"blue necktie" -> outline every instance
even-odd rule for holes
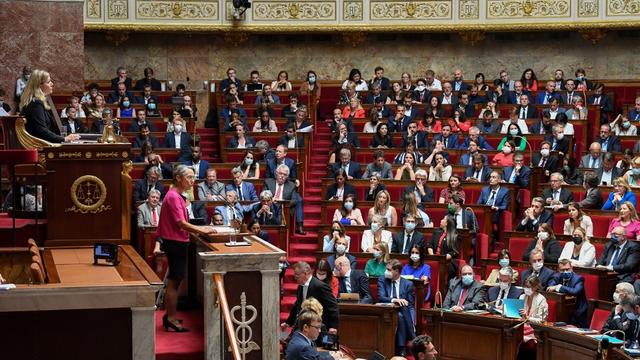
[[[612,266],[613,266],[617,265],[618,257],[620,251],[620,247],[618,246],[616,246],[616,249],[611,259],[610,264]]]

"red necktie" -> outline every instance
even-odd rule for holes
[[[281,198],[282,189],[282,185],[280,185],[276,184],[276,189],[275,200],[280,200]]]
[[[466,298],[467,290],[466,288],[463,288],[462,291],[460,298],[457,305],[462,307]]]
[[[158,224],[156,210],[154,209],[152,209],[152,225],[154,225],[154,226]]]

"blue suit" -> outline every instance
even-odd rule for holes
[[[223,220],[223,224],[226,226],[230,225],[230,221],[234,218],[233,214],[230,218],[229,213],[229,207],[226,205],[219,205],[221,206],[216,206],[214,212],[222,214]],[[236,203],[233,208],[236,219],[242,222],[244,217],[244,208],[238,203]]]
[[[220,113],[220,118],[225,120],[224,121],[224,131],[234,131],[235,129],[230,126],[230,109],[226,106]],[[244,124],[245,128],[245,130],[248,130],[247,123],[247,116],[246,111],[242,108],[238,107],[235,111],[237,111],[240,116],[240,121]]]
[[[629,120],[632,121],[640,121],[640,112],[638,111],[634,108],[633,108],[629,111],[628,116]]]
[[[508,208],[510,201],[510,190],[505,187],[499,187],[497,194],[495,196],[495,201],[493,201],[493,206],[495,206],[501,210],[505,210]],[[480,196],[477,203],[481,205],[489,205],[487,203],[490,197],[492,191],[490,185],[482,189]]]
[[[398,297],[408,301],[408,305],[399,308],[398,327],[396,334],[396,347],[404,348],[408,340],[415,338],[415,326],[414,326],[416,317],[415,302],[415,294],[413,284],[408,280],[401,277],[398,290]],[[392,298],[394,298],[392,288],[392,280],[381,277],[378,280],[377,288],[378,294],[378,302],[383,303],[391,303]]]
[[[542,287],[546,289],[549,285],[551,280],[555,274],[555,272],[547,267],[543,266],[540,271],[538,275]],[[533,274],[533,268],[528,268],[522,273],[520,281],[521,281],[520,286],[524,286],[525,280]]]
[[[458,163],[460,165],[464,165],[468,166],[472,165],[471,160],[472,154],[466,153],[460,156]],[[484,165],[487,165],[488,163],[488,158],[485,154],[481,154],[481,155],[484,160]]]
[[[350,262],[351,269],[356,269],[357,260],[356,257],[348,253],[346,253],[342,256],[346,256],[347,258]],[[337,257],[335,253],[327,257],[327,264],[328,262],[330,268],[334,270],[335,265],[335,261]]]
[[[507,182],[516,184],[520,188],[529,188],[529,181],[531,174],[531,170],[528,166],[523,166],[520,170],[519,174],[515,176],[514,182],[510,182],[514,168],[514,166],[510,166],[503,169],[503,179]]]
[[[621,200],[615,203],[614,202],[614,197],[615,193],[613,192],[610,193],[608,198],[606,202],[601,209],[606,210],[617,210],[617,205],[623,203],[627,201],[631,202],[635,207],[636,203],[636,197],[633,191],[627,191],[624,195]]]
[[[509,103],[512,104],[518,104],[517,97],[516,93],[512,91],[513,92],[509,92]],[[527,95],[527,96],[529,99],[529,103],[531,104],[533,99],[532,98],[531,93],[525,91],[525,92],[519,95]]]
[[[494,146],[493,148],[486,140],[483,136],[478,136],[478,145],[480,149],[487,150],[494,150]],[[470,138],[466,137],[463,142],[459,145],[459,149],[467,150],[469,147]]]
[[[210,164],[205,160],[200,160],[199,169],[199,173],[197,174],[196,175],[198,179],[205,179],[207,170],[210,166]],[[183,164],[189,166],[193,166],[193,162],[194,161],[191,160],[183,162]]]
[[[427,137],[427,133],[421,131],[417,132],[414,136],[414,145],[416,145],[416,149],[419,148],[427,148],[429,144]],[[402,137],[402,148],[405,148],[410,142],[406,132],[404,133]]]
[[[572,295],[576,298],[576,301],[574,309],[570,317],[569,323],[581,328],[588,328],[589,324],[587,316],[588,306],[584,286],[584,277],[574,273],[569,280],[561,280],[561,274],[555,274],[549,283],[549,286],[562,285],[559,291],[561,293]]]
[[[459,140],[458,136],[454,134],[450,134],[447,139],[446,149],[457,149],[459,146]],[[442,134],[438,134],[433,137],[434,142],[438,140],[442,141],[444,143],[445,140]]]
[[[347,176],[351,176],[355,179],[359,179],[362,177],[361,168],[360,164],[356,162],[352,161],[350,161],[348,169]],[[336,172],[338,171],[338,169],[342,168],[342,163],[339,161],[332,165],[331,177],[334,177]]]
[[[183,131],[180,135],[180,145],[179,143],[180,152],[177,159],[178,162],[183,162],[188,161],[191,157],[191,153],[192,139],[189,133]],[[164,143],[163,143],[165,148],[176,148],[175,134],[173,132],[165,134]]]
[[[409,122],[414,121],[418,119],[419,111],[417,107],[412,107],[411,109],[410,116],[405,115],[401,123],[395,123],[395,118],[393,117],[389,117],[389,122],[390,120],[389,127],[394,126],[396,130],[397,131],[401,132],[405,132],[407,129]]]
[[[501,290],[499,286],[491,286],[488,291],[487,294],[487,298],[488,302],[492,302],[496,300],[497,299],[499,295]],[[512,284],[509,288],[506,298],[511,299],[518,299],[519,297],[523,292],[523,291],[519,289],[514,285]]]
[[[252,183],[243,181],[240,187],[242,197],[238,196],[238,201],[260,201],[256,193],[254,185]],[[231,183],[226,185],[226,192],[233,191],[238,191],[235,183]]]
[[[290,158],[286,157],[284,159],[284,163],[289,169],[289,175],[288,179],[295,182],[297,178],[297,171],[296,164],[295,160]],[[266,169],[265,178],[275,178],[277,166],[277,158],[267,160],[266,165]]]
[[[295,331],[289,342],[285,351],[285,360],[332,360],[333,358],[330,353],[325,351],[321,352],[318,352],[313,342],[307,338],[299,331]]]
[[[557,92],[553,92],[552,94],[548,94],[545,90],[544,92],[539,92],[536,97],[536,104],[544,104],[545,98],[549,97],[547,103],[550,103],[553,98],[557,99],[559,103],[563,102],[561,95]]]

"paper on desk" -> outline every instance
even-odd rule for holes
[[[521,318],[519,311],[524,308],[524,300],[522,299],[506,299],[505,298],[503,307],[505,316],[509,318]]]
[[[0,284],[0,291],[6,291],[17,288],[16,287],[15,284]]]

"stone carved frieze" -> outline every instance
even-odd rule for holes
[[[94,19],[100,19],[101,17],[101,9],[102,5],[101,0],[86,0],[86,14],[87,18]]]
[[[640,0],[607,0],[607,16],[636,16],[640,15]]]
[[[578,17],[599,17],[599,0],[578,0]]]
[[[128,0],[108,0],[108,19],[128,19]]]
[[[458,15],[461,20],[470,20],[479,18],[479,0],[459,0],[459,7],[458,11],[459,15]]]
[[[540,18],[569,17],[571,14],[571,0],[487,0],[487,18],[495,19],[506,18],[519,18],[523,17]]]
[[[359,0],[354,1],[348,0],[343,1],[343,20],[348,21],[363,21],[363,1]]]
[[[252,5],[252,11],[253,20],[258,21],[295,21],[304,20],[323,21],[336,19],[336,1],[254,1]]]
[[[398,1],[376,0],[370,2],[370,16],[371,20],[406,20],[429,19],[450,19],[452,16],[452,1],[429,0],[415,1]]]
[[[136,0],[136,17],[140,19],[200,19],[217,20],[219,15],[218,1],[165,1],[142,0]]]

